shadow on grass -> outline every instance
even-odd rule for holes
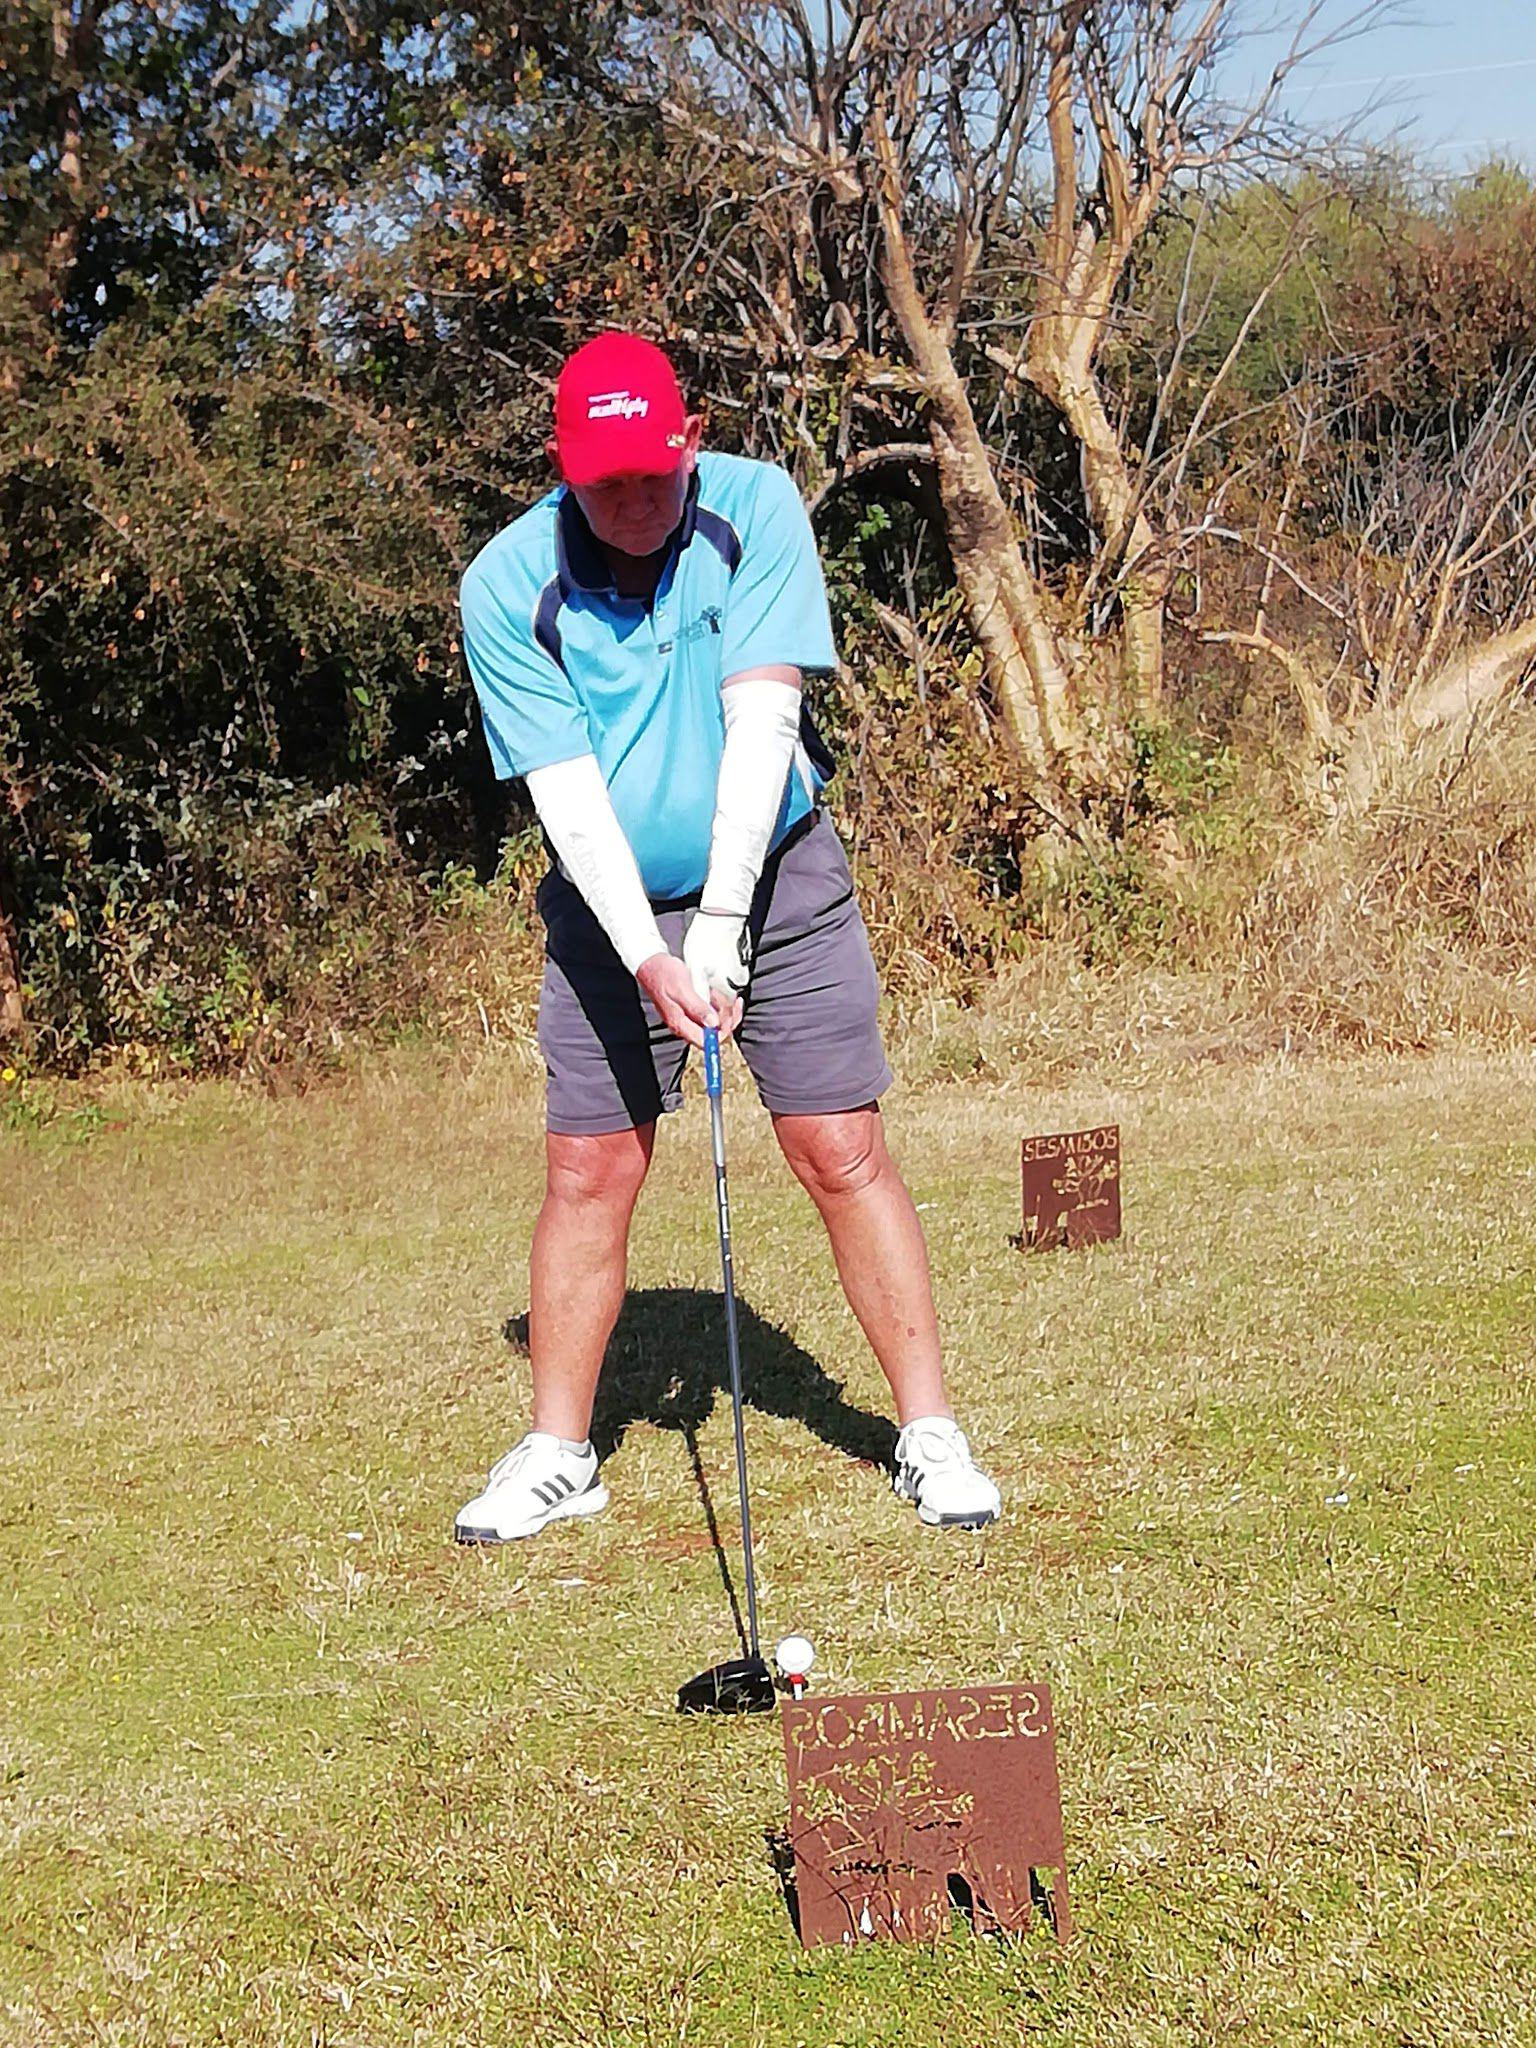
[[[667,1287],[630,1291],[607,1350],[593,1414],[592,1441],[601,1459],[610,1456],[636,1421],[694,1435],[712,1413],[717,1395],[730,1399],[722,1297],[710,1290]],[[896,1432],[891,1421],[850,1404],[816,1359],[744,1301],[737,1302],[745,1403],[765,1414],[801,1421],[830,1447],[856,1460],[888,1468],[893,1463]],[[503,1335],[518,1351],[528,1351],[528,1317],[520,1313],[503,1324]]]
[[[591,1438],[600,1458],[608,1458],[637,1421],[676,1430],[682,1435],[739,1637],[746,1648],[745,1627],[698,1446],[698,1434],[718,1398],[730,1402],[723,1299],[711,1290],[667,1287],[633,1290],[627,1296],[606,1353],[594,1409]],[[800,1421],[832,1448],[853,1459],[888,1469],[893,1465],[896,1433],[891,1421],[850,1404],[816,1359],[784,1332],[737,1299],[744,1399],[761,1413]],[[519,1313],[503,1324],[503,1335],[518,1351],[528,1351],[528,1317]]]
[[[769,1828],[764,1835],[771,1867],[777,1880],[787,1914],[797,1939],[801,1936],[798,1891],[793,1846],[787,1830]]]

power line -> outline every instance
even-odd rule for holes
[[[1311,90],[1346,89],[1409,82],[1426,82],[1442,78],[1504,72],[1524,68],[1536,68],[1536,56],[1482,64],[1468,65],[1413,72],[1347,79],[1322,79],[1308,82]]]
[[[1484,135],[1431,143],[1427,146],[1431,153],[1438,153],[1462,150],[1469,151],[1488,151],[1506,148],[1528,151],[1531,145],[1530,136],[1484,137]]]

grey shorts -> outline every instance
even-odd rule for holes
[[[845,854],[831,822],[821,816],[768,860],[750,914],[756,944],[752,976],[737,1039],[765,1107],[776,1114],[823,1114],[857,1107],[878,1097],[892,1082],[877,1023],[878,985]],[[576,887],[556,869],[539,885],[538,906],[546,927],[546,960],[537,1031],[547,1071],[547,1125],[558,1134],[598,1134],[640,1126],[679,1106],[688,1047],[670,1032],[624,967]],[[669,948],[678,952],[689,909],[657,906],[658,923]]]

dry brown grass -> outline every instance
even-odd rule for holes
[[[1503,1046],[1536,1041],[1536,705],[1515,703],[1452,747],[1429,743],[1397,766],[1368,817],[1349,821],[1304,845],[1275,870],[1254,905],[1241,941],[1242,963],[1262,1008],[1302,1042],[1330,1040],[1352,1046],[1421,1050],[1462,1038]]]

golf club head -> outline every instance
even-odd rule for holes
[[[679,1712],[737,1714],[771,1711],[776,1703],[775,1683],[766,1661],[760,1657],[747,1657],[727,1661],[703,1671],[680,1688],[677,1698]]]

